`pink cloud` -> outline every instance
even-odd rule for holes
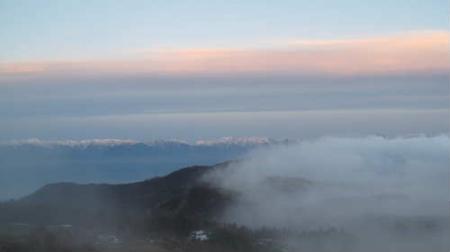
[[[359,39],[335,40],[295,40],[287,41],[283,46],[276,46],[265,49],[206,48],[159,50],[143,53],[137,58],[133,58],[117,60],[95,60],[34,62],[0,63],[0,75],[43,74],[134,74],[138,73],[178,75],[194,75],[264,73],[317,74],[346,75],[418,73],[448,72],[450,67],[449,60],[449,43],[450,33],[441,31],[429,31]]]

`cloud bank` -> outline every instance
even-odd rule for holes
[[[440,246],[445,243],[445,238],[449,231],[449,164],[450,139],[448,135],[430,137],[422,136],[403,138],[387,138],[375,136],[360,138],[326,138],[290,145],[255,151],[245,160],[234,164],[227,169],[216,171],[208,175],[205,179],[218,185],[223,189],[236,193],[238,198],[223,215],[223,220],[255,228],[270,227],[306,230],[317,230],[331,228],[342,229],[358,235],[363,240],[374,241],[378,239],[385,240],[396,236],[391,229],[385,229],[386,223],[402,223],[407,227],[411,222],[427,220],[438,227],[432,235],[438,239]],[[431,239],[423,234],[418,236],[416,241],[430,245]],[[420,228],[415,227],[413,232],[419,232]],[[386,243],[388,247],[394,244]]]
[[[403,250],[398,247],[399,238],[383,225],[393,220],[403,224],[425,219],[440,227],[432,235],[439,240],[438,245],[447,244],[444,237],[448,236],[449,212],[450,139],[448,135],[430,137],[423,136],[399,138],[387,138],[375,136],[359,138],[325,138],[253,152],[246,160],[236,163],[226,170],[220,170],[208,175],[205,179],[239,196],[235,203],[230,206],[223,216],[223,220],[255,228],[268,227],[308,230],[326,229],[331,227],[345,230],[372,242],[379,239],[390,249],[396,248],[400,251],[415,251],[423,246],[430,248],[431,240],[424,234],[418,236],[416,241],[408,241],[408,244],[423,244],[410,250]],[[366,243],[362,251],[372,251]],[[391,238],[395,240],[395,244],[386,241]],[[416,232],[421,229],[412,229]]]
[[[230,210],[227,218],[251,226],[264,226],[303,225],[309,222],[318,222],[313,224],[329,225],[347,218],[354,219],[366,214],[382,214],[425,215],[429,214],[448,215],[448,207],[449,193],[448,186],[450,158],[450,139],[448,135],[431,137],[422,136],[406,138],[387,138],[375,136],[362,138],[323,138],[286,146],[278,146],[253,152],[247,159],[234,165],[229,169],[212,174],[208,179],[217,180],[223,188],[239,192],[244,200],[255,204],[251,211],[240,211],[242,206]],[[292,190],[279,190],[267,182],[274,178],[287,178],[292,184]]]

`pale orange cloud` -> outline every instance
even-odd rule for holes
[[[26,62],[24,63],[0,63],[0,74],[30,74],[34,73],[45,72],[47,68],[47,64],[40,62],[30,63],[32,62]]]
[[[11,63],[0,64],[0,75],[40,74],[133,74],[138,73],[180,75],[186,75],[260,73],[321,74],[345,75],[416,73],[448,72],[450,67],[449,58],[449,43],[450,33],[442,31],[428,31],[388,36],[384,36],[360,39],[334,40],[296,40],[288,41],[282,46],[276,46],[264,49],[208,48],[157,50],[148,51],[135,58],[116,60],[62,61]]]

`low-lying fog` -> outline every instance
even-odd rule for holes
[[[446,135],[432,137],[422,136],[399,138],[386,138],[374,136],[361,138],[325,138],[309,141],[304,141],[294,145],[280,146],[252,152],[247,159],[233,164],[229,169],[216,171],[205,178],[209,181],[218,184],[224,189],[235,192],[240,198],[224,214],[223,219],[228,222],[232,222],[254,228],[267,227],[307,230],[323,230],[334,228],[348,232],[358,237],[359,251],[380,251],[385,248],[391,251],[441,251],[449,247],[449,212],[450,138]],[[294,245],[296,241],[287,239],[287,244]]]

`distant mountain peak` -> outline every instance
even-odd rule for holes
[[[228,136],[226,137],[222,137],[218,139],[212,140],[199,140],[194,143],[197,145],[213,145],[224,144],[243,145],[264,145],[273,143],[278,142],[274,140],[266,137],[257,137],[253,136],[247,137],[236,137]]]

